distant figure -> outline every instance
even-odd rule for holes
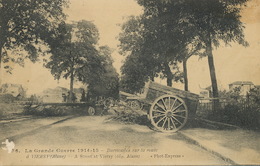
[[[85,102],[86,101],[86,97],[85,90],[83,89],[81,97],[80,102]]]
[[[67,100],[67,97],[65,93],[62,93],[63,101],[64,102],[68,101]]]

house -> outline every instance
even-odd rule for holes
[[[235,89],[236,88],[240,88],[240,94],[244,96],[248,95],[247,94],[250,90],[251,89],[255,87],[255,85],[250,81],[238,81],[234,82],[230,84],[229,85],[229,90],[231,91]]]
[[[20,98],[25,98],[26,96],[26,91],[21,84],[17,84],[5,83],[7,84],[2,84],[2,86],[0,88],[0,94],[9,94],[13,96],[13,97]]]
[[[61,87],[57,87],[53,89],[50,88],[46,89],[41,93],[36,95],[41,99],[42,102],[47,103],[59,103],[63,102],[63,98],[62,95],[63,93],[67,94],[69,90],[65,88]]]
[[[201,98],[211,98],[212,96],[212,88],[213,87],[209,86],[205,88],[201,88],[200,93],[201,94],[199,94]]]
[[[36,95],[40,98],[40,99],[42,102],[47,103],[60,103],[65,102],[66,99],[64,97],[66,96],[67,99],[67,97],[69,93],[69,89],[63,87],[59,87],[59,86],[53,89],[49,88],[43,91],[42,93]],[[74,88],[73,91],[75,95],[76,99],[75,102],[80,102],[80,101],[82,94],[83,89],[81,88]]]

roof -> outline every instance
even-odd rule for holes
[[[25,96],[25,90],[22,86],[21,84],[15,84],[5,83],[7,84],[2,84],[0,87],[0,94],[10,94],[14,96],[15,97],[17,97],[19,95]]]
[[[236,81],[230,84],[228,85],[255,85],[250,81]]]
[[[205,88],[207,90],[212,90],[212,86],[211,85]]]
[[[255,85],[255,87],[260,89],[260,85]]]

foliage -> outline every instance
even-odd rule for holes
[[[97,51],[95,47],[97,43],[98,39],[98,31],[94,24],[88,21],[83,20],[73,24],[60,24],[58,30],[58,34],[50,43],[51,48],[50,52],[52,53],[50,60],[46,65],[46,67],[51,69],[51,72],[57,80],[62,76],[67,79],[72,74],[80,78],[79,69],[86,65],[89,59],[93,58],[93,56],[97,55]]]
[[[1,94],[0,97],[0,103],[12,103],[16,100],[17,100],[13,95],[9,94]]]
[[[225,123],[232,124],[245,128],[259,130],[260,122],[260,107],[255,105],[247,105],[247,103],[239,103],[235,104],[229,104],[227,105],[217,113],[219,114],[217,115],[214,114],[212,117],[209,117],[214,120],[220,121]]]
[[[28,58],[34,62],[38,59],[38,54],[43,52],[40,48],[41,45],[47,45],[48,40],[53,34],[59,23],[65,19],[65,15],[63,12],[63,8],[68,4],[67,0],[42,0],[38,1],[32,0],[1,0],[0,3],[0,69],[2,62],[7,64],[5,67],[10,73],[11,66],[8,66],[8,61],[9,62],[19,63],[21,66],[23,63],[23,59]],[[9,54],[7,50],[13,51],[18,49],[18,52],[25,51],[28,53],[28,56],[24,56],[24,54],[18,54],[18,57],[14,57]]]
[[[240,20],[240,12],[243,6],[248,0],[244,0],[230,1],[228,2],[220,0],[216,0],[208,1],[204,0],[196,1],[189,0],[187,1],[179,1],[183,7],[181,10],[187,12],[188,23],[190,23],[193,28],[193,32],[196,37],[195,39],[200,41],[205,48],[204,55],[208,57],[208,61],[213,93],[213,98],[217,98],[219,97],[218,93],[217,78],[216,78],[214,62],[212,51],[214,46],[217,48],[220,44],[222,42],[228,45],[233,42],[236,42],[247,47],[248,43],[244,39],[244,35],[243,31],[244,27],[242,22]],[[219,106],[217,101],[213,104],[215,112]]]
[[[251,89],[248,93],[247,96],[241,96],[240,93],[240,88],[238,87],[230,91],[226,92],[220,92],[221,97],[225,98],[227,104],[216,114],[213,113],[209,118],[215,120],[240,126],[246,128],[254,129],[259,130],[260,122],[260,101],[259,103],[260,95],[260,90],[256,88]]]
[[[184,51],[187,50],[187,46],[191,45],[196,53],[203,57],[207,56],[208,60],[214,98],[218,98],[218,89],[213,56],[212,52],[214,45],[217,49],[222,41],[226,46],[233,42],[236,42],[246,47],[248,44],[244,39],[244,35],[243,31],[244,27],[242,22],[240,20],[240,12],[248,0],[225,1],[221,0],[210,0],[212,1],[204,0],[179,0],[175,1],[167,0],[163,1],[151,0],[138,0],[139,4],[144,7],[144,15],[145,20],[144,24],[146,24],[149,29],[148,39],[145,41],[150,41],[147,47],[152,49],[160,55],[166,55],[172,52],[176,54],[185,48]],[[188,54],[185,56],[172,56],[176,59],[184,61],[193,54]],[[216,110],[218,105],[216,101],[214,105],[214,110]],[[169,61],[173,60],[169,56],[164,56]]]
[[[169,79],[169,86],[171,86],[172,80],[178,81],[182,79],[182,75],[177,65],[176,61],[172,61],[166,58],[166,54],[169,54],[165,51],[159,53],[157,49],[164,50],[164,48],[157,45],[162,42],[158,39],[154,39],[158,37],[151,35],[154,34],[149,28],[152,26],[146,26],[144,16],[136,17],[131,16],[122,26],[122,32],[119,36],[120,46],[119,44],[120,50],[122,55],[127,56],[126,60],[124,64],[121,69],[123,76],[121,81],[125,91],[131,92],[130,91],[134,92],[138,91],[145,84],[143,83],[149,79],[152,80],[156,77],[166,78]],[[155,34],[160,36],[163,34]]]
[[[84,77],[83,82],[87,83],[88,85],[88,94],[92,97],[104,96],[105,97],[112,97],[116,99],[118,98],[119,90],[119,81],[118,74],[113,66],[113,61],[111,56],[112,50],[107,46],[101,46],[98,51],[98,57],[100,58],[100,62],[102,62],[97,66],[93,66],[93,72],[91,71],[87,77],[87,73],[83,73]],[[103,70],[99,70],[94,68],[101,68],[99,67],[103,68]],[[97,73],[95,74],[92,73],[96,71]]]
[[[50,46],[52,55],[51,55],[50,59],[45,66],[50,69],[52,74],[56,79],[60,79],[62,75],[65,79],[70,78],[70,102],[73,95],[73,87],[74,79],[83,80],[85,76],[83,73],[83,69],[89,76],[94,71],[98,72],[100,70],[97,68],[101,66],[101,59],[98,55],[98,50],[97,52],[96,47],[99,37],[98,29],[96,27],[92,22],[83,20],[73,24],[60,24],[58,30],[57,28],[56,36],[50,40]],[[94,66],[95,70],[92,70]]]
[[[141,72],[137,78],[141,82],[136,85],[141,85],[144,80],[142,77],[147,77],[152,80],[159,75],[162,78],[166,77],[168,86],[171,86],[172,81],[175,77],[175,81],[182,80],[183,75],[176,66],[178,62],[183,62],[185,84],[185,89],[188,90],[187,65],[187,59],[193,55],[199,55],[202,57],[208,57],[214,97],[218,97],[218,91],[213,57],[212,52],[213,46],[218,47],[222,41],[227,45],[232,42],[237,42],[245,46],[248,44],[244,39],[243,29],[243,25],[240,20],[240,11],[247,0],[231,1],[227,2],[220,0],[215,0],[211,1],[203,0],[196,1],[192,0],[181,0],[173,1],[167,0],[163,1],[151,0],[138,0],[137,2],[143,7],[144,11],[142,15],[137,17],[130,17],[126,23],[122,25],[122,33],[119,35],[121,54],[132,57],[126,60],[122,70],[124,82],[133,84],[136,80],[130,80],[136,78],[136,76],[131,76],[133,70]],[[134,65],[139,68],[131,67],[130,59],[134,59],[141,65]],[[173,71],[174,67],[177,71]]]
[[[156,70],[153,68],[152,70],[152,66],[157,66],[152,64],[157,62],[150,59],[150,61],[145,61],[148,63],[150,62],[151,65],[144,65],[146,64],[139,62],[141,61],[139,56],[137,56],[131,55],[126,58],[125,62],[121,68],[121,70],[123,74],[120,81],[120,86],[124,92],[135,93],[139,91],[145,85],[145,81],[146,82],[154,76],[151,75],[154,75],[153,70]]]
[[[260,88],[256,88],[257,87],[250,89],[250,90],[247,96],[249,101],[251,101],[253,103],[258,104],[259,107],[260,105]]]
[[[239,95],[241,94],[241,87],[237,87],[233,88],[233,89],[229,91],[223,90],[225,91],[219,91],[219,94],[220,98],[224,99],[225,101],[226,102],[234,104],[234,103],[241,102],[244,100],[243,96]]]
[[[143,35],[144,31],[143,26],[141,22],[141,18],[132,16],[121,26],[122,31],[119,35],[119,39],[120,43],[119,47],[121,55],[127,56],[125,62],[121,68],[122,76],[120,82],[120,86],[122,90],[130,93],[134,93],[139,91],[143,87],[145,82],[149,79],[153,79],[155,75],[157,68],[157,61],[151,56],[146,57],[143,53],[143,49],[144,49],[143,45],[144,41]]]

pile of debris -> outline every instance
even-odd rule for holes
[[[115,107],[111,107],[109,111],[108,109],[108,112],[112,112],[113,115],[106,119],[109,121],[113,120],[119,122],[121,122],[127,124],[133,124],[146,125],[150,124],[149,119],[148,119],[146,114],[144,113],[145,111],[136,110],[129,106],[128,105],[127,103],[120,101]]]
[[[26,106],[24,110],[24,114],[27,115],[45,116],[59,116],[76,115],[87,115],[87,108],[80,106],[70,106],[52,105],[28,105],[30,106]]]

